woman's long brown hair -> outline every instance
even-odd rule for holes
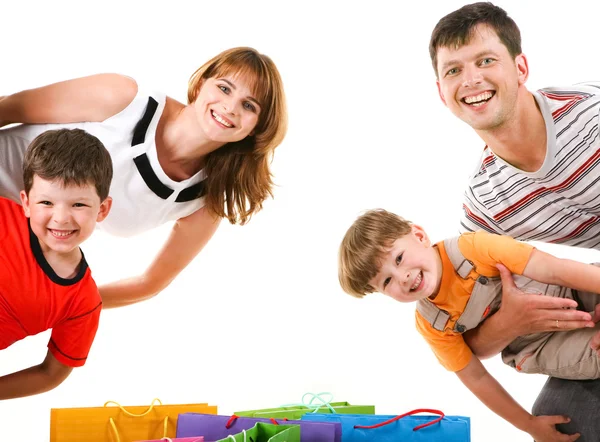
[[[191,76],[188,89],[188,103],[194,103],[204,79],[233,75],[248,81],[261,107],[258,122],[253,133],[241,141],[228,143],[207,155],[204,170],[206,174],[205,185],[206,192],[205,197],[206,207],[220,217],[225,217],[233,224],[238,223],[242,225],[248,222],[252,215],[261,209],[263,201],[272,194],[273,181],[270,166],[274,150],[282,141],[287,129],[287,112],[282,80],[278,71],[271,59],[251,48],[241,47],[227,50],[207,62]]]

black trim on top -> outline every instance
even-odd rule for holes
[[[187,188],[180,191],[175,201],[178,202],[187,202],[204,196],[206,192],[204,180],[197,183]]]
[[[158,102],[153,97],[149,97],[147,106],[143,116],[138,122],[135,127],[132,142],[132,147],[140,144],[144,143],[147,130],[153,118],[158,106]]]
[[[174,191],[174,190],[162,183],[153,170],[146,154],[144,153],[133,159],[138,171],[149,189],[153,191],[158,196],[163,199],[167,199]]]
[[[80,250],[82,257],[79,266],[79,272],[72,278],[68,279],[60,277],[49,264],[44,255],[40,245],[39,240],[32,230],[29,219],[28,218],[28,223],[30,242],[31,249],[38,264],[51,281],[62,286],[69,286],[78,283],[85,275],[88,265],[85,259],[83,252]]]
[[[143,153],[133,159],[133,160],[140,175],[149,189],[162,199],[166,199],[173,194],[174,190],[160,181],[153,169],[146,153]],[[148,128],[156,112],[159,103],[153,97],[149,97],[147,106],[143,116],[138,122],[135,127],[132,142],[132,147],[145,142],[145,136]],[[206,192],[204,183],[201,181],[180,191],[175,202],[188,202],[203,196]]]

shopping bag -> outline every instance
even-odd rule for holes
[[[241,432],[234,435],[230,435],[222,439],[216,442],[300,442],[300,427],[297,425],[277,425],[258,422],[253,427],[248,430],[243,430]]]
[[[368,414],[373,415],[376,408],[372,405],[351,405],[347,402],[331,402],[332,396],[329,392],[316,393],[318,394],[308,393],[304,394],[302,398],[302,402],[298,404],[288,404],[275,408],[269,408],[256,410],[240,411],[233,412],[235,416],[252,417],[299,420],[305,413],[327,413],[350,414]]]
[[[303,415],[302,420],[326,422],[339,422],[342,426],[342,442],[364,442],[368,441],[387,442],[394,442],[398,441],[407,442],[470,442],[470,418],[461,416],[446,416],[440,410],[424,409],[419,409],[397,416],[378,415],[332,414],[311,413]],[[434,413],[434,415],[417,415],[417,413]]]
[[[124,407],[113,401],[106,402],[103,407],[73,408],[67,408],[51,409],[50,436],[50,442],[129,442],[143,440],[159,439],[163,437],[175,437],[178,413],[197,412],[211,414],[216,414],[218,408],[205,403],[197,404],[162,405],[159,399],[154,399],[149,406],[132,406]]]
[[[341,442],[341,424],[337,423],[327,423],[303,421],[285,420],[276,421],[275,419],[259,418],[239,417],[235,415],[231,416],[214,415],[193,413],[184,413],[179,415],[176,433],[177,437],[189,437],[197,435],[203,435],[207,441],[212,441],[221,439],[231,434],[235,434],[251,428],[258,422],[279,424],[286,425],[300,425],[301,438],[301,442]]]
[[[201,436],[197,437],[181,438],[173,438],[165,437],[161,439],[150,440],[142,441],[135,441],[138,442],[204,442],[205,438]]]

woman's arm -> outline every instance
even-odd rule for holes
[[[500,352],[511,342],[519,336],[538,332],[557,331],[556,324],[557,319],[561,331],[594,326],[590,313],[574,310],[577,306],[576,300],[531,294],[523,292],[515,286],[512,276],[509,270],[502,265],[498,265],[502,282],[502,302],[499,310],[475,329],[467,332],[463,335],[470,348],[478,357],[483,358],[494,356]]]
[[[99,74],[65,81],[33,89],[25,90],[8,96],[0,97],[0,126],[15,123],[29,123],[34,124],[88,122],[100,122],[122,111],[133,99],[137,93],[137,85],[134,79],[117,74]]]
[[[573,441],[578,438],[580,434],[570,435],[560,434],[554,425],[570,421],[567,417],[559,416],[533,416],[520,406],[496,380],[490,375],[477,357],[472,356],[468,366],[456,373],[459,378],[468,389],[483,403],[492,411],[521,430],[530,434],[537,442],[548,442],[555,441],[560,442]]]
[[[142,275],[107,284],[99,287],[100,292],[103,302],[103,309],[125,306],[151,298],[167,287],[174,278],[182,271],[205,246],[218,228],[221,220],[204,207],[189,216],[179,219],[175,224],[167,241],[152,263]]]
[[[60,363],[49,350],[45,359],[40,365],[35,366],[7,375],[0,377],[0,400],[10,399],[34,395],[51,390],[59,385],[68,377],[73,368]]]

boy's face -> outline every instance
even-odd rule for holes
[[[396,240],[389,251],[383,257],[382,264],[378,273],[369,283],[378,291],[400,302],[412,302],[437,295],[441,281],[442,271],[441,258],[436,248],[432,247],[429,239],[423,229],[418,226],[413,225],[410,233]]]
[[[67,254],[78,250],[79,245],[89,237],[94,230],[96,222],[101,221],[108,215],[112,201],[110,197],[101,202],[94,186],[90,185],[79,186],[75,185],[64,186],[59,180],[48,181],[34,175],[32,186],[28,195],[21,190],[21,199],[24,212],[30,220],[31,228],[39,240],[43,253],[54,251],[59,254]]]
[[[507,121],[515,117],[519,88],[526,83],[528,75],[527,60],[523,54],[513,58],[494,30],[486,25],[478,25],[474,29],[469,42],[461,47],[440,47],[437,52],[438,79],[437,84],[440,97],[443,102],[454,115],[476,130],[485,131],[499,128]]]

